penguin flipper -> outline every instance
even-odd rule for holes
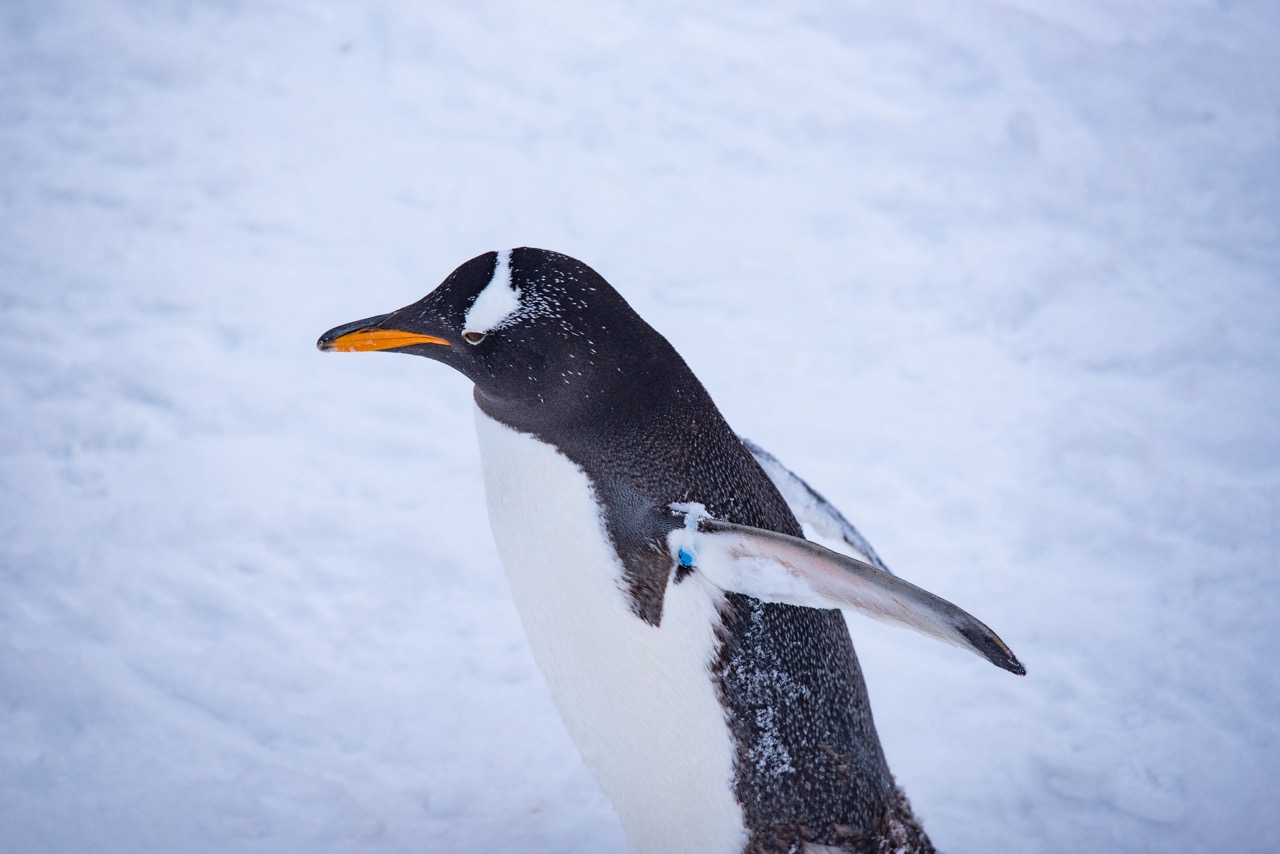
[[[1003,669],[1023,676],[1026,670],[1007,645],[986,625],[946,600],[871,565],[803,539],[763,529],[712,519],[700,504],[672,504],[671,510],[684,515],[685,525],[668,533],[667,544],[678,565],[695,570],[724,591],[748,595],[763,601],[810,607],[855,610],[878,620],[904,626],[971,651]]]
[[[828,500],[766,450],[745,437],[738,437],[773,483],[799,521],[810,526],[819,536],[845,543],[866,563],[886,573],[893,574],[856,527]]]

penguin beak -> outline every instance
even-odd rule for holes
[[[397,349],[426,344],[449,345],[448,341],[440,337],[390,328],[384,328],[379,324],[393,316],[389,314],[359,320],[336,327],[323,334],[317,342],[317,348],[323,351],[361,352]]]

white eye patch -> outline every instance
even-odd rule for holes
[[[484,335],[509,323],[520,307],[520,290],[513,286],[511,274],[511,250],[499,251],[493,275],[489,283],[479,294],[468,310],[464,319],[463,332]]]

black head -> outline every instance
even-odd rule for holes
[[[616,393],[621,386],[651,378],[655,360],[675,355],[665,340],[647,325],[600,275],[583,263],[562,254],[534,248],[519,248],[508,251],[485,253],[462,264],[425,298],[394,312],[339,326],[322,335],[317,346],[322,350],[354,351],[387,350],[423,356],[448,364],[473,380],[480,403],[494,410],[541,410],[545,416],[569,417],[577,409]]]

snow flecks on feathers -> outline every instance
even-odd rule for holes
[[[745,691],[745,699],[754,709],[756,736],[747,751],[747,755],[758,778],[779,778],[796,773],[794,763],[781,728],[781,716],[786,710],[811,699],[811,690],[780,669],[759,669],[734,668]],[[761,630],[762,613],[758,608],[750,617],[757,631]],[[696,519],[694,508],[701,509],[701,505],[689,505],[688,518]]]
[[[513,268],[519,264],[518,250],[504,250],[497,253],[493,274],[489,284],[479,293],[468,310],[463,331],[487,333],[514,325],[524,320],[551,320],[564,337],[585,338],[585,332],[575,328],[565,314],[565,309],[586,310],[590,305],[583,295],[594,293],[595,287],[568,287],[568,278],[561,270],[534,276],[522,276],[523,287],[518,288],[513,285]],[[595,354],[595,341],[587,340],[588,348]]]

